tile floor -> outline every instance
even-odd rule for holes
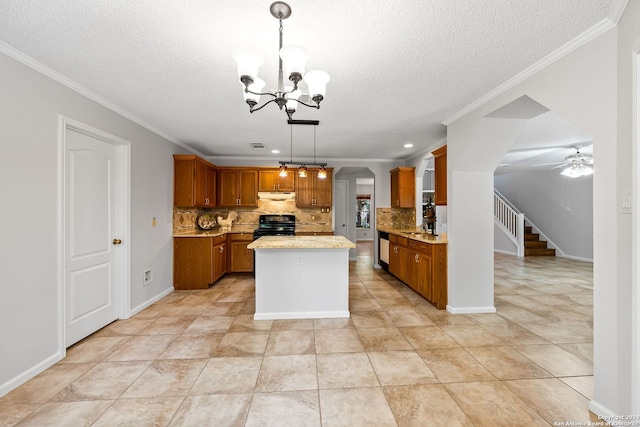
[[[598,421],[586,408],[593,392],[592,285],[592,264],[557,258],[517,258],[495,254],[495,299],[497,314],[454,315],[435,309],[385,272],[373,269],[370,245],[358,245],[358,261],[350,264],[351,319],[253,321],[254,286],[252,277],[230,275],[208,290],[175,292],[128,320],[117,321],[68,349],[67,358],[0,399],[0,426],[152,426],[546,426],[558,421]]]

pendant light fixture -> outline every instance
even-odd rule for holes
[[[289,121],[291,132],[290,140],[291,148],[291,160],[287,162],[285,161],[280,161],[279,175],[282,177],[286,177],[288,173],[287,169],[287,165],[295,165],[299,166],[298,171],[298,177],[305,178],[308,176],[308,170],[307,166],[318,166],[319,168],[317,175],[318,179],[323,179],[327,178],[326,163],[316,162],[316,129],[319,121],[306,120],[302,121],[295,121],[291,120]],[[294,162],[292,157],[293,137],[293,124],[314,125],[314,151],[313,162]]]
[[[281,110],[285,111],[289,119],[291,119],[299,104],[312,108],[319,109],[326,92],[326,85],[330,79],[329,74],[324,71],[317,70],[305,72],[306,62],[308,58],[308,52],[304,47],[296,45],[288,45],[283,47],[283,29],[282,20],[287,19],[291,14],[291,8],[287,3],[278,1],[271,4],[270,9],[272,16],[279,20],[279,59],[278,84],[276,92],[262,92],[266,82],[257,77],[259,67],[265,62],[261,55],[250,49],[238,49],[233,52],[233,57],[237,63],[238,74],[241,82],[244,86],[244,94],[245,102],[249,105],[251,113],[259,110],[270,103],[275,102]],[[300,99],[302,94],[297,85],[302,81],[307,83],[309,96],[313,103],[307,103]],[[257,107],[261,95],[269,96],[273,98]],[[284,77],[285,73],[294,86],[285,88],[284,83]]]

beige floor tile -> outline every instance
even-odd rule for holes
[[[294,330],[292,331],[271,331],[264,355],[309,354],[315,354],[314,330]]]
[[[174,340],[177,336],[169,335],[158,335],[156,336],[135,336],[121,346],[104,360],[113,362],[120,361],[154,360],[164,352]]]
[[[549,378],[547,379],[535,379],[508,381],[503,382],[507,387],[552,425],[556,422],[570,421],[583,422],[590,422],[590,417],[588,407],[589,400],[566,384],[555,378]]]
[[[176,411],[185,398],[183,397],[168,397],[162,398],[123,399],[115,401],[100,417],[91,427],[133,426],[139,427],[148,426],[164,426],[168,425]]]
[[[229,328],[227,332],[266,332],[270,331],[273,323],[273,321],[269,320],[254,320],[252,313],[251,315],[238,315],[233,322]]]
[[[565,377],[558,379],[571,387],[575,390],[580,393],[588,399],[593,399],[594,391],[594,383],[593,376],[580,376],[576,377]]]
[[[586,337],[578,334],[574,331],[568,329],[559,323],[529,323],[525,322],[520,325],[524,327],[536,334],[546,339],[552,343],[584,343],[593,341],[590,337]]]
[[[288,426],[295,427],[319,427],[321,423],[318,391],[314,390],[312,391],[296,391],[265,393],[256,393],[254,394],[245,426],[248,427],[284,427]]]
[[[550,342],[523,327],[512,322],[506,322],[504,323],[498,323],[480,324],[481,327],[493,335],[512,345],[525,344],[547,344]]]
[[[124,398],[165,397],[176,396],[185,396],[192,387],[205,366],[207,359],[189,359],[185,360],[166,360],[156,361],[126,390],[122,396]]]
[[[346,427],[359,426],[376,427],[374,426],[387,427],[397,425],[392,412],[381,388],[382,387],[366,387],[368,388],[320,390],[320,405],[322,409],[322,423],[326,426]]]
[[[140,331],[138,335],[179,335],[192,323],[196,316],[187,316],[185,317],[158,317],[148,326],[141,331]]]
[[[203,315],[195,319],[187,328],[184,332],[184,334],[201,334],[222,333],[227,332],[229,328],[235,320],[236,316],[217,316]]]
[[[505,323],[509,322],[506,319],[496,313],[481,313],[477,314],[471,314],[465,315],[472,319],[475,323],[480,324],[488,324]]]
[[[549,321],[543,317],[536,314],[526,309],[516,306],[509,304],[504,304],[497,312],[497,313],[508,320],[519,324],[530,323],[548,323]]]
[[[247,416],[252,398],[252,394],[213,394],[215,395],[193,396],[187,397],[179,408],[169,425],[178,427],[191,426],[219,426],[240,427],[244,426]]]
[[[428,350],[417,350],[418,354],[423,358],[427,365],[434,373],[439,381],[443,383],[452,382],[468,382],[489,381],[497,379],[489,371],[463,348],[436,348]]]
[[[459,406],[441,384],[427,385],[397,386],[383,388],[390,407],[399,426],[422,426],[426,425],[434,427],[473,427],[473,425]]]
[[[67,349],[66,357],[58,363],[73,363],[96,362],[102,361],[114,351],[130,339],[131,337],[127,336],[115,337],[97,337],[93,335]]]
[[[316,355],[312,354],[308,355],[265,356],[263,360],[255,390],[257,392],[289,391],[294,390],[314,390],[318,388],[318,378],[316,362]]]
[[[583,360],[561,348],[555,345],[532,345],[528,346],[519,346],[513,347],[519,352],[536,363],[555,376],[578,376],[593,375],[593,365]]]
[[[241,356],[260,356],[264,354],[269,336],[269,334],[260,332],[259,333],[247,332],[237,332],[235,333],[227,333],[222,340],[214,352],[214,357]]]
[[[9,404],[27,404],[44,403],[67,386],[91,369],[96,364],[92,363],[83,363],[79,364],[57,364],[48,369],[7,394],[0,399],[0,404],[4,405]]]
[[[318,385],[320,389],[341,388],[368,387],[372,387],[380,385],[374,370],[366,353],[330,353],[330,354],[317,354],[317,365]]]
[[[272,330],[274,331],[297,330],[314,330],[314,324],[313,319],[286,319],[284,320],[274,320]]]
[[[442,310],[434,310],[431,308],[423,310],[418,310],[424,313],[433,321],[436,326],[459,325],[467,324],[469,325],[476,324],[472,318],[465,315],[459,314],[454,315]]]
[[[593,343],[566,343],[562,344],[556,344],[557,346],[590,363],[593,364]]]
[[[387,312],[387,314],[394,324],[398,327],[431,326],[433,326],[436,324],[425,314],[417,311],[413,309],[409,308],[410,309],[392,310]]]
[[[444,386],[476,427],[515,426],[529,427],[534,426],[548,426],[548,423],[504,385],[500,382],[477,382],[475,383],[451,383]]]
[[[157,359],[190,359],[207,358],[212,357],[215,350],[224,336],[221,332],[216,334],[198,335],[180,335]]]
[[[190,395],[214,394],[229,393],[250,393],[254,390],[262,362],[262,357],[232,357],[228,358],[210,358],[189,392]]]
[[[40,407],[33,413],[24,419],[19,426],[32,427],[48,427],[92,425],[100,416],[112,403],[112,401],[106,400],[99,400],[95,401],[65,402],[50,402],[46,403]]]
[[[315,349],[316,353],[360,352],[364,352],[364,347],[360,341],[360,337],[354,328],[348,329],[324,329],[315,331]]]
[[[365,312],[351,313],[351,317],[354,324],[357,329],[368,328],[390,328],[395,326],[393,323],[385,313],[380,311],[367,311]]]
[[[413,347],[399,329],[395,327],[388,327],[384,328],[370,328],[358,329],[358,333],[361,341],[366,351],[379,351],[402,350],[412,350]]]
[[[505,344],[502,340],[484,329],[478,325],[474,324],[472,325],[454,325],[442,326],[441,329],[455,340],[460,346],[467,347],[496,346]]]
[[[109,400],[116,399],[151,365],[152,361],[134,361],[130,362],[107,362],[98,364],[90,370],[53,397],[51,401]]]
[[[9,403],[5,404],[0,402],[0,427],[13,427],[26,417],[33,413],[42,404],[38,403],[29,404],[23,403]]]
[[[358,312],[378,311],[383,310],[381,306],[375,299],[371,298],[358,298],[356,299],[350,299],[349,304],[349,309],[351,313]]]
[[[313,323],[314,325],[314,330],[324,330],[347,329],[353,329],[354,326],[350,318],[337,318],[333,319],[314,319]]]
[[[383,352],[369,352],[368,355],[379,381],[382,386],[423,384],[436,383],[438,380],[430,368],[425,363],[423,359],[414,351],[387,351]]]
[[[553,376],[540,366],[510,347],[478,347],[476,348],[467,348],[466,350],[499,380],[529,378],[541,378]]]
[[[124,335],[129,336],[136,335],[145,328],[149,326],[156,319],[147,319],[129,318],[131,319],[118,320],[101,329],[97,334],[101,336],[120,336]]]
[[[238,314],[243,307],[245,303],[213,303],[206,308],[202,313],[203,316],[234,316]]]
[[[459,344],[455,341],[439,327],[434,326],[432,327],[418,327],[400,328],[401,332],[415,349],[447,348],[455,347],[459,347]]]

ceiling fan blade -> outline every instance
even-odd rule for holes
[[[567,163],[565,162],[550,162],[552,163],[535,164],[531,166],[536,167],[548,166],[562,164],[560,165]]]
[[[561,168],[569,165],[569,164],[565,162],[561,164],[559,164],[559,165],[552,168],[551,169],[551,170]]]

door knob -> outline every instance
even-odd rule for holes
[[[113,245],[119,245],[123,242],[119,239],[113,239]]]

